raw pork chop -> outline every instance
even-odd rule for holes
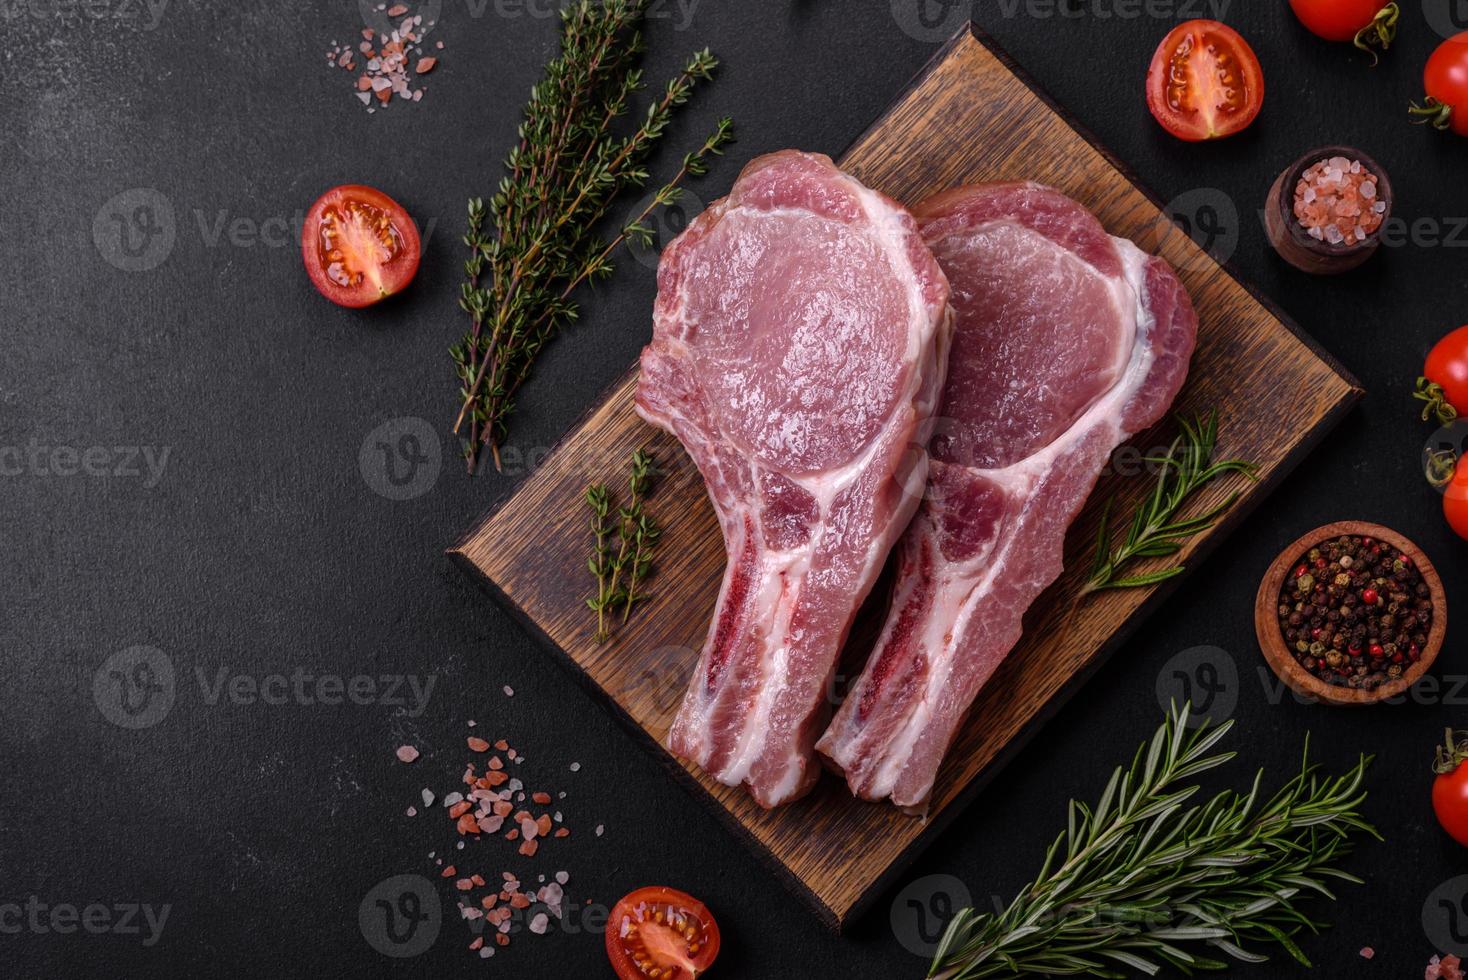
[[[669,246],[660,265],[653,341],[642,354],[636,407],[643,418],[676,434],[699,468],[721,523],[728,559],[718,603],[695,673],[669,736],[670,748],[730,786],[745,783],[759,804],[770,808],[805,793],[818,776],[812,744],[826,722],[829,684],[852,618],[919,502],[927,465],[925,447],[942,386],[952,325],[947,282],[907,211],[838,170],[827,157],[786,151],[756,159],[745,168],[728,197],[712,206]]]
[[[1109,237],[1088,210],[1056,191],[1030,183],[961,188],[932,198],[916,210],[924,236],[950,279],[958,320],[925,502],[899,545],[899,570],[892,608],[872,656],[817,747],[844,773],[854,794],[914,809],[924,808],[941,761],[975,696],[1019,638],[1025,609],[1061,573],[1063,538],[1115,447],[1165,414],[1184,380],[1195,341],[1196,317],[1184,288],[1164,261],[1146,256],[1130,242]]]

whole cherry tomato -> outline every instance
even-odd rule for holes
[[[1468,136],[1468,30],[1443,42],[1429,58],[1424,73],[1424,83],[1427,98],[1421,107],[1413,103],[1410,111],[1416,122],[1428,123],[1441,130],[1451,129],[1459,135]]]
[[[1440,423],[1447,425],[1459,417],[1468,418],[1468,326],[1463,326],[1451,332],[1438,341],[1427,355],[1414,397],[1426,403],[1422,413],[1424,422],[1435,415]]]
[[[1456,534],[1468,541],[1468,464],[1459,459],[1448,482],[1444,488],[1443,501],[1444,516]]]
[[[1438,774],[1433,786],[1432,799],[1435,814],[1442,828],[1458,843],[1468,847],[1468,763],[1468,733],[1456,733],[1450,729],[1447,733],[1446,744],[1438,749],[1436,770]]]
[[[1338,42],[1353,41],[1356,46],[1375,55],[1373,47],[1378,46],[1385,50],[1395,38],[1400,10],[1395,2],[1382,4],[1382,0],[1289,0],[1297,17],[1308,30],[1324,39]]]

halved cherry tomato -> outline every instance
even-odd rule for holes
[[[1146,93],[1149,108],[1159,123],[1173,135],[1190,142],[1226,137],[1247,128],[1259,114],[1263,102],[1264,80],[1259,60],[1247,42],[1232,28],[1213,20],[1192,20],[1175,27],[1158,47],[1148,72]]]
[[[619,980],[691,980],[702,975],[714,962],[719,952],[720,936],[718,925],[704,904],[683,892],[662,886],[640,888],[620,900],[613,909],[605,934],[607,954]]]
[[[1429,58],[1424,73],[1424,81],[1427,97],[1424,106],[1412,105],[1411,112],[1417,122],[1428,123],[1441,130],[1451,129],[1460,135],[1468,136],[1468,30],[1442,43]]]
[[[421,244],[417,227],[404,209],[387,195],[364,185],[341,185],[326,192],[307,213],[302,232],[302,255],[310,280],[325,297],[342,307],[358,308],[371,305],[405,288],[412,280],[420,263]]]
[[[1354,41],[1356,46],[1369,51],[1372,44],[1386,49],[1395,38],[1400,9],[1395,2],[1385,3],[1381,0],[1290,0],[1290,4],[1298,18],[1306,28],[1319,37],[1336,42]]]

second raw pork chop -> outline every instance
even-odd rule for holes
[[[812,744],[824,725],[835,662],[856,611],[918,503],[927,471],[925,447],[942,385],[952,321],[946,280],[907,211],[838,170],[827,157],[786,151],[751,161],[726,198],[708,209],[667,249],[660,264],[653,341],[643,352],[636,404],[641,416],[677,435],[700,470],[720,520],[728,561],[713,621],[669,740],[670,748],[730,786],[744,783],[761,806],[772,807],[802,795],[818,776]]]
[[[1167,264],[1108,234],[1087,210],[1059,192],[1032,183],[968,187],[939,195],[915,209],[924,235],[950,279],[958,320],[925,503],[899,545],[899,570],[892,608],[874,651],[818,747],[845,776],[854,794],[914,809],[925,806],[942,759],[979,690],[1019,639],[1025,610],[1062,571],[1063,539],[1115,447],[1163,416],[1183,383],[1195,342],[1196,318],[1185,290]]]

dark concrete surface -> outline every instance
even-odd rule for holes
[[[1244,784],[1256,766],[1285,777],[1307,735],[1330,767],[1375,752],[1369,811],[1385,835],[1348,862],[1368,882],[1315,909],[1337,928],[1304,944],[1322,976],[1415,977],[1435,948],[1468,945],[1468,855],[1437,829],[1428,803],[1431,751],[1443,728],[1468,717],[1468,663],[1455,627],[1439,664],[1442,686],[1408,704],[1353,713],[1297,704],[1260,680],[1250,612],[1257,577],[1284,542],[1324,521],[1356,517],[1391,524],[1424,547],[1443,573],[1452,607],[1464,599],[1465,554],[1416,468],[1427,435],[1408,393],[1434,338],[1468,319],[1468,143],[1405,124],[1426,55],[1451,24],[1442,3],[1404,0],[1402,40],[1374,71],[1358,53],[1308,37],[1280,1],[985,0],[977,4],[906,0],[663,3],[650,26],[649,78],[662,79],[695,47],[712,46],[726,65],[673,128],[658,173],[724,113],[736,116],[740,141],[695,192],[712,200],[750,156],[789,145],[839,154],[969,14],[1180,214],[1220,232],[1214,244],[1363,382],[1369,397],[844,938],[832,936],[442,554],[524,472],[467,479],[445,434],[456,407],[447,347],[464,328],[456,306],[465,198],[492,191],[528,89],[555,45],[550,7],[527,0],[441,0],[441,59],[422,102],[367,115],[323,52],[361,30],[358,4],[0,0],[0,760],[0,972],[9,977],[608,976],[595,926],[578,907],[570,935],[524,936],[485,964],[468,952],[469,929],[452,916],[420,956],[390,958],[374,890],[398,874],[436,874],[430,850],[474,871],[570,872],[569,900],[597,905],[645,882],[675,883],[704,897],[724,926],[721,978],[921,977],[921,915],[943,912],[959,882],[984,908],[1034,874],[1073,794],[1093,799],[1191,671],[1238,724],[1228,782]],[[1308,279],[1269,252],[1256,214],[1276,173],[1311,145],[1356,143],[1390,168],[1410,239],[1343,280]],[[383,187],[431,229],[419,279],[401,300],[362,314],[332,308],[307,285],[290,226],[324,188],[349,180]],[[1141,82],[1153,47],[1175,21],[1219,6],[1262,56],[1270,89],[1264,115],[1249,133],[1218,145],[1188,146],[1163,135],[1144,110]],[[515,418],[509,446],[531,460],[554,443],[645,343],[655,282],[651,265],[625,257],[613,280],[586,298],[583,324],[548,348]],[[527,865],[492,844],[458,854],[442,814],[404,816],[425,785],[442,796],[462,771],[467,721],[520,747],[526,783],[558,790],[572,836]],[[394,460],[410,488],[392,491],[376,443],[414,433],[426,461]],[[1250,979],[1294,974],[1279,960],[1233,972]],[[407,741],[425,754],[409,768],[392,756]]]

